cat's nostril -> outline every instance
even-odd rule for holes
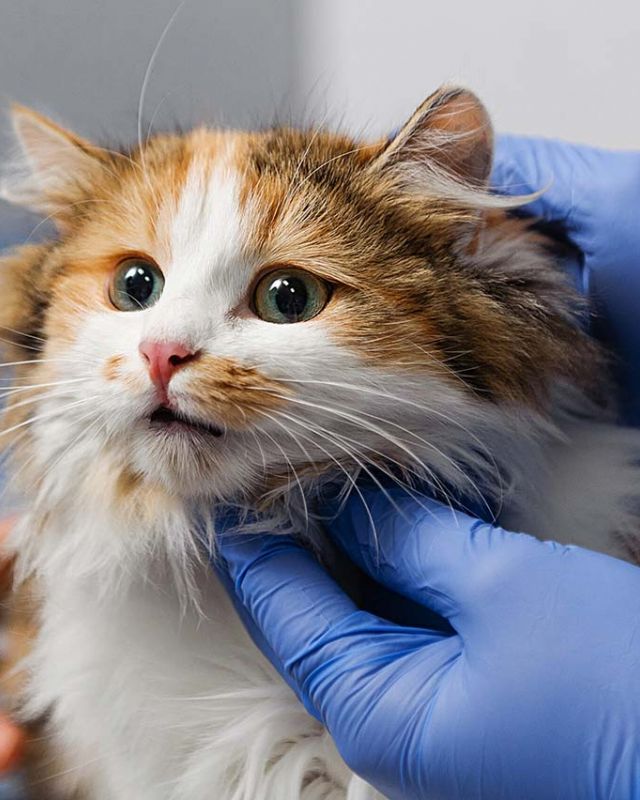
[[[169,357],[169,361],[172,365],[176,366],[184,362],[193,358],[193,354],[189,353],[188,355],[182,356],[174,354]]]

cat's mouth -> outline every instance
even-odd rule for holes
[[[189,418],[165,406],[159,406],[150,414],[149,421],[152,427],[168,433],[175,433],[186,432],[203,434],[217,437],[221,437],[224,432],[221,428],[213,424],[200,422]]]

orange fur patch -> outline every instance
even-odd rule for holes
[[[287,387],[277,380],[268,377],[255,367],[243,365],[231,359],[208,356],[202,356],[190,366],[189,396],[205,419],[211,414],[232,429],[241,430],[248,427],[252,422],[259,420],[269,411],[284,406],[290,391]]]
[[[119,377],[121,368],[124,363],[124,356],[120,355],[114,355],[107,359],[103,368],[103,375],[106,380],[111,381],[115,380]]]

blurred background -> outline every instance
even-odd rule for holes
[[[576,0],[539,0],[535,3],[515,3],[510,0],[452,3],[409,0],[208,0],[7,0],[0,5],[0,100],[16,100],[48,110],[86,133],[127,139],[135,135],[138,98],[146,67],[166,26],[175,15],[156,56],[145,99],[145,118],[159,127],[179,121],[182,125],[204,120],[230,125],[261,125],[279,118],[322,120],[377,134],[399,124],[422,98],[444,80],[461,80],[477,90],[489,106],[500,129],[553,135],[613,147],[637,147],[640,127],[640,4],[635,0],[610,0],[604,4]]]
[[[4,110],[12,99],[37,107],[87,135],[128,142],[136,137],[138,104],[145,73],[152,59],[145,96],[143,131],[204,121],[231,126],[262,126],[276,121],[319,122],[374,136],[399,125],[419,102],[441,82],[458,79],[476,90],[489,106],[499,130],[547,135],[616,148],[640,147],[640,4],[635,0],[610,0],[606,3],[586,3],[582,0],[539,0],[535,3],[489,0],[452,3],[407,0],[201,0],[6,0],[0,6],[0,104]],[[33,221],[4,207],[0,208],[0,243],[27,235]],[[6,117],[0,155],[7,154]]]

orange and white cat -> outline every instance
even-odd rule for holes
[[[17,554],[17,599],[35,604],[35,632],[16,706],[25,721],[42,726],[45,752],[32,787],[49,798],[116,800],[368,800],[377,794],[348,770],[322,726],[310,717],[246,634],[207,559],[206,545],[216,534],[216,509],[226,503],[322,542],[313,506],[316,489],[329,480],[350,487],[359,475],[456,498],[482,499],[513,527],[633,558],[640,482],[638,436],[612,427],[605,359],[578,321],[580,306],[540,236],[504,212],[512,203],[487,191],[492,158],[492,129],[482,104],[468,91],[446,87],[429,98],[390,142],[364,143],[320,130],[273,129],[255,133],[201,129],[182,135],[158,135],[128,151],[99,148],[23,107],[12,112],[22,158],[5,183],[4,196],[52,217],[60,234],[54,241],[19,248],[1,261],[2,335],[13,371],[1,436],[12,455],[13,485],[23,496],[23,515],[10,545]]]

